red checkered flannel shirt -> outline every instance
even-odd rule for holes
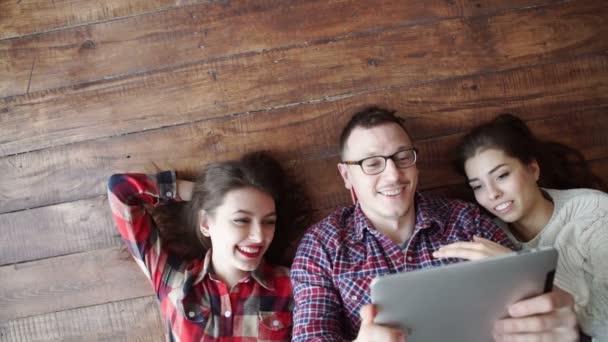
[[[108,196],[113,217],[120,233],[133,257],[150,280],[160,302],[160,310],[167,321],[169,341],[289,341],[291,334],[293,300],[288,269],[263,263],[257,269],[231,289],[215,277],[212,271],[210,250],[203,260],[185,261],[169,253],[159,236],[155,223],[142,204],[156,205],[179,199],[176,195],[176,180],[174,171],[166,171],[155,175],[133,174],[119,174],[111,176],[108,185]]]

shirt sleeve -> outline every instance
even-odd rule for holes
[[[293,341],[344,341],[342,324],[344,317],[340,294],[332,279],[332,265],[331,258],[322,242],[314,235],[307,233],[299,245],[291,270],[291,279],[293,287],[295,304],[294,317]]]
[[[173,200],[179,200],[176,195],[176,180],[174,171],[165,171],[155,175],[137,174],[116,174],[111,176],[108,182],[108,198],[114,221],[122,238],[125,242],[129,251],[139,266],[151,281],[157,293],[163,285],[162,280],[163,271],[168,265],[169,255],[160,237],[154,221],[150,213],[146,210],[145,205],[155,206]],[[177,258],[171,258],[174,262]]]

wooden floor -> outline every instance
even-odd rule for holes
[[[312,1],[262,0],[249,1],[151,0],[0,0],[0,341],[163,341],[163,331],[156,301],[146,280],[123,250],[106,206],[105,181],[111,173],[130,171],[154,172],[156,167],[195,171],[208,162],[232,158],[252,149],[278,149],[286,163],[301,174],[311,193],[316,215],[349,202],[335,168],[339,130],[354,110],[371,103],[398,109],[406,119],[420,152],[421,188],[463,197],[461,181],[449,166],[450,149],[464,131],[504,110],[523,117],[538,135],[577,147],[604,181],[608,181],[608,2],[593,0],[567,1],[535,0],[370,0]]]

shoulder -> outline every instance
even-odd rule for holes
[[[274,296],[278,296],[285,297],[291,296],[292,288],[290,276],[290,272],[289,268],[264,262],[261,269],[262,273],[261,277],[256,278],[261,280],[271,288]]]
[[[608,194],[601,191],[590,189],[580,188],[582,189],[557,190],[555,189],[543,189],[551,198],[555,205],[555,210],[560,212],[562,211],[575,214],[597,214],[608,210]]]
[[[351,206],[338,208],[326,217],[309,228],[304,235],[304,239],[319,239],[326,242],[332,242],[341,240],[350,233],[354,225],[355,215],[355,205]]]
[[[478,217],[481,213],[480,209],[476,204],[458,199],[454,199],[426,193],[417,195],[418,210],[425,214],[443,222],[447,222],[456,219],[472,219]]]
[[[292,266],[292,274],[297,270],[309,268],[312,262],[329,266],[334,258],[338,249],[347,242],[347,237],[353,234],[354,210],[354,206],[351,207],[339,208],[322,220],[310,227],[306,232],[298,245],[295,257]]]

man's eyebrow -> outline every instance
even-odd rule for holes
[[[363,159],[365,158],[377,156],[381,156],[383,155],[376,151],[372,151],[370,152],[364,153],[362,157]],[[406,145],[402,145],[395,149],[395,150],[391,155],[400,151],[406,150],[408,149],[412,149],[413,147]]]
[[[507,165],[506,163],[501,163],[503,164],[500,164],[491,169],[487,174],[491,174],[493,173],[500,168]],[[470,182],[479,181],[479,179],[477,178],[472,178],[468,179],[469,184]]]

